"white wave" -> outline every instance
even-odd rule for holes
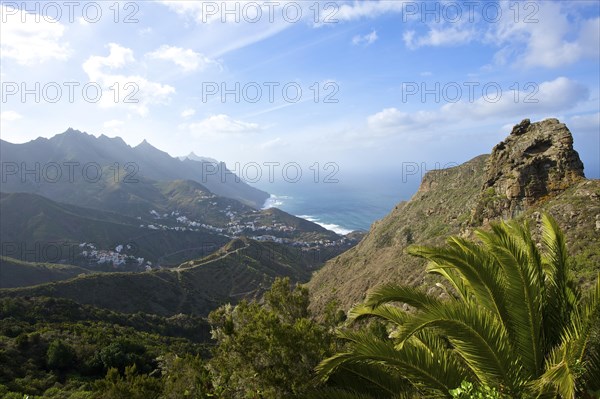
[[[336,233],[340,235],[345,235],[350,233],[354,230],[351,230],[347,229],[335,224],[329,224],[317,222],[315,222],[315,223],[320,225],[328,230],[334,231]]]
[[[340,235],[345,235],[350,233],[354,230],[350,230],[336,224],[324,223],[320,221],[320,219],[310,215],[300,215],[296,216],[299,217],[309,221],[317,224],[323,227],[328,230],[334,231],[336,233]]]
[[[320,219],[310,215],[297,215],[297,217],[304,219],[317,224],[340,235],[345,235],[350,233],[354,231],[343,227],[336,224],[328,223],[324,223],[320,221]],[[279,207],[283,204],[285,200],[293,199],[293,197],[287,196],[279,196],[271,194],[270,198],[267,199],[264,204],[262,209],[266,209],[274,207]]]

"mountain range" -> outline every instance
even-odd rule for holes
[[[2,255],[26,261],[75,264],[79,266],[108,270],[116,265],[129,271],[142,270],[158,266],[175,266],[184,261],[208,255],[236,237],[245,236],[261,241],[266,240],[317,251],[339,247],[338,252],[357,240],[351,237],[347,239],[316,224],[275,209],[260,209],[269,195],[245,183],[226,168],[225,164],[191,154],[182,159],[174,158],[144,142],[132,148],[120,138],[97,137],[71,129],[49,139],[40,138],[23,144],[0,143],[0,159],[2,166],[2,182],[0,200],[3,222],[0,228],[2,235]]]
[[[275,208],[260,209],[269,195],[246,184],[218,161],[193,154],[181,158],[174,158],[144,142],[133,148],[119,138],[97,137],[72,129],[48,139],[40,138],[24,144],[0,143],[0,160],[2,167],[2,182],[0,190],[1,237],[0,270],[0,296],[58,297],[123,313],[143,312],[168,316],[183,313],[204,316],[222,304],[260,295],[276,277],[288,276],[294,281],[307,281],[311,273],[329,259],[356,244],[362,236],[357,233],[343,237],[318,225]]]
[[[43,195],[53,200],[81,205],[87,203],[88,195],[103,195],[104,191],[114,189],[114,185],[136,185],[138,180],[149,181],[163,181],[186,180],[196,181],[204,186],[215,195],[234,199],[259,210],[270,195],[247,184],[227,168],[225,164],[214,160],[190,155],[182,159],[172,157],[168,154],[154,147],[145,140],[135,147],[128,146],[121,137],[110,138],[104,135],[98,137],[70,128],[63,133],[58,134],[49,139],[41,138],[22,144],[15,144],[0,140],[0,158],[3,162],[2,183],[4,192],[28,192]],[[85,184],[89,192],[82,196],[77,183]]]
[[[61,194],[47,182],[28,192],[5,192],[0,197],[2,245],[0,297],[57,297],[122,313],[143,312],[168,317],[181,313],[203,316],[221,304],[260,295],[277,276],[288,276],[295,281],[306,282],[311,296],[311,308],[319,316],[332,306],[344,310],[361,301],[370,289],[383,283],[392,282],[424,287],[430,292],[441,292],[434,277],[424,275],[425,263],[405,253],[411,244],[441,244],[450,235],[474,238],[474,231],[498,220],[513,218],[529,220],[537,235],[542,211],[552,214],[565,232],[572,257],[572,269],[583,286],[591,285],[600,269],[600,181],[586,179],[569,129],[556,118],[534,123],[525,120],[515,126],[508,136],[488,154],[478,156],[460,166],[427,172],[418,190],[410,200],[399,203],[385,218],[374,223],[366,236],[354,233],[343,238],[311,222],[275,209],[259,210],[247,202],[216,194],[201,182],[179,176],[174,180],[158,180],[173,176],[140,175],[136,184],[106,182],[92,189],[83,180],[70,187],[71,201],[57,201]],[[66,243],[75,249],[70,258],[47,259],[38,255],[46,250],[35,246],[43,242],[50,248]],[[119,139],[91,138],[81,133],[67,132],[61,136],[82,140],[113,142],[120,148]],[[183,161],[172,158],[168,162],[215,162],[191,154]],[[144,143],[145,152],[157,152]],[[45,159],[60,159],[47,153]],[[67,139],[69,149],[77,147]]]

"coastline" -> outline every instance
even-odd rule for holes
[[[314,215],[305,214],[298,212],[293,212],[291,208],[285,206],[288,205],[294,200],[294,197],[283,195],[278,195],[273,194],[264,202],[262,209],[274,208],[278,208],[304,219],[319,225],[340,235],[346,235],[354,231],[360,230],[361,231],[367,231],[364,229],[350,228],[346,227],[342,221],[337,220],[325,219],[327,215],[322,215],[317,212],[310,212]]]

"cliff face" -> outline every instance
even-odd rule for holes
[[[526,120],[515,126],[509,136],[494,148],[491,155],[482,155],[454,168],[432,171],[426,174],[418,191],[409,201],[398,204],[387,217],[374,223],[368,234],[356,247],[329,261],[309,282],[312,309],[319,313],[332,301],[345,310],[363,299],[369,289],[381,284],[391,282],[426,287],[431,291],[437,291],[433,277],[424,275],[425,262],[406,254],[405,250],[410,244],[439,245],[450,235],[470,236],[475,228],[487,225],[489,221],[500,218],[519,217],[531,218],[534,227],[540,211],[547,211],[555,217],[566,233],[569,248],[574,256],[574,269],[583,282],[589,282],[600,267],[600,222],[600,181],[584,179],[583,165],[573,147],[573,138],[567,127],[554,118],[535,123]]]
[[[556,195],[584,179],[583,166],[578,154],[573,148],[573,138],[568,128],[555,118],[532,124],[528,118],[515,126],[509,136],[494,148],[485,169],[485,179],[477,206],[473,215],[474,223],[477,224],[498,217],[514,217],[540,201]]]

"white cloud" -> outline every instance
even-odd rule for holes
[[[121,69],[127,66],[136,67],[135,60],[132,50],[121,46],[115,43],[109,43],[109,56],[92,56],[85,61],[82,66],[89,78],[90,82],[99,84],[103,91],[102,96],[98,104],[102,107],[108,108],[118,106],[134,109],[139,115],[144,116],[148,114],[150,105],[163,104],[167,103],[171,95],[175,93],[175,88],[169,85],[150,81],[140,75],[130,74],[129,75],[113,73],[112,70]]]
[[[216,24],[220,23],[235,24],[244,23],[253,24],[259,22],[283,19],[284,11],[284,7],[292,2],[294,7],[300,7],[304,10],[299,16],[311,16],[312,14],[308,12],[312,3],[304,4],[300,2],[289,0],[284,0],[276,2],[267,2],[251,0],[239,0],[228,2],[230,3],[210,0],[161,0],[159,2],[180,15],[193,18],[198,24]],[[290,20],[293,20],[294,10],[289,10]]]
[[[399,0],[385,0],[381,1],[355,1],[350,4],[343,4],[337,8],[337,12],[331,17],[343,21],[350,21],[365,18],[373,18],[385,14],[393,12],[402,12],[405,6],[405,3],[411,3],[411,1]]]
[[[425,46],[454,46],[467,43],[473,40],[478,35],[474,29],[468,29],[458,26],[452,26],[447,28],[430,28],[427,34],[420,37],[416,37],[416,32],[412,30],[404,32],[403,39],[406,46],[410,49],[416,49]]]
[[[527,22],[525,16],[516,19],[509,3],[500,2],[502,9],[502,17],[498,23],[489,25],[489,30],[483,37],[485,42],[493,43],[501,47],[496,54],[495,59],[496,64],[502,65],[510,62],[517,66],[531,68],[538,67],[555,68],[574,63],[585,57],[598,57],[600,53],[600,21],[598,17],[586,19],[571,13],[567,3],[557,2],[537,2],[537,10],[533,18],[536,20]]]
[[[152,35],[154,31],[153,30],[151,27],[147,27],[140,29],[137,31],[138,35],[143,37],[147,37]]]
[[[283,144],[283,140],[279,137],[278,137],[271,140],[269,140],[258,145],[257,147],[262,150],[266,150],[274,148],[279,146]]]
[[[439,122],[444,118],[436,112],[425,111],[411,112],[403,112],[395,108],[387,108],[367,118],[367,125],[370,131],[374,135],[387,135],[395,132],[404,131],[409,131],[412,129],[422,129]]]
[[[188,109],[183,110],[180,115],[184,118],[188,118],[194,115],[196,112],[195,110],[191,108],[186,108]]]
[[[576,115],[569,118],[570,122],[569,123],[570,128],[585,131],[593,131],[597,133],[600,131],[600,112],[590,114]]]
[[[207,136],[225,134],[237,134],[254,133],[260,131],[260,126],[255,123],[245,122],[240,120],[236,120],[225,114],[217,114],[200,121],[181,125],[180,127],[188,130],[194,134],[200,136]]]
[[[364,35],[357,35],[353,37],[352,42],[353,45],[363,45],[367,46],[375,42],[378,38],[377,32],[374,29],[371,33]]]
[[[511,65],[522,68],[533,68],[537,67],[556,68],[574,63],[584,58],[598,58],[600,54],[600,18],[596,16],[589,18],[568,2],[536,1],[516,8],[512,2],[499,2],[498,21],[487,21],[481,7],[476,6],[473,20],[464,9],[461,17],[456,22],[444,21],[443,14],[439,22],[423,22],[426,17],[422,8],[412,14],[406,11],[402,18],[409,24],[403,35],[403,40],[408,49],[414,49],[427,46],[454,46],[467,44],[475,41],[498,48],[493,60],[494,65]],[[409,9],[401,4],[393,8],[377,2],[366,2],[364,6],[352,6],[357,16],[366,16],[380,15],[384,10],[401,12]],[[426,31],[422,32],[422,25],[426,25]]]
[[[208,14],[205,16],[205,11],[208,11],[208,7],[212,7],[212,5],[218,5],[218,3],[211,1],[206,1],[202,0],[196,1],[182,0],[178,1],[165,0],[159,2],[179,14],[186,17],[193,17],[199,22],[207,22],[216,20],[219,21],[219,15],[213,16]]]
[[[311,23],[312,12],[309,8],[314,4],[310,2],[285,0],[274,2],[258,2],[250,0],[224,1],[174,1],[166,0],[159,2],[186,20],[186,24],[190,22],[197,24],[195,28],[198,34],[195,38],[195,47],[214,58],[218,58],[227,53],[262,41],[276,35],[289,28],[295,26],[297,22]],[[289,11],[290,18],[286,20],[282,11],[289,3],[293,6]],[[298,6],[300,10],[300,20],[296,21],[293,14]],[[257,18],[257,5],[260,6],[260,18]],[[226,12],[226,10],[233,10],[233,12]]]
[[[205,56],[190,49],[186,49],[167,45],[162,45],[155,51],[147,54],[147,56],[154,59],[158,59],[170,61],[181,67],[185,72],[200,70],[202,70],[211,65],[219,65],[217,62]]]
[[[71,53],[69,43],[65,43],[63,37],[65,30],[65,26],[47,16],[41,16],[1,3],[0,10],[2,37],[0,44],[0,51],[3,58],[15,60],[18,64],[29,66],[39,64],[51,60],[67,60]]]
[[[444,105],[441,109],[443,113],[467,116],[474,118],[503,117],[512,117],[536,114],[552,114],[569,109],[579,102],[587,100],[590,94],[586,87],[565,77],[559,77],[552,81],[547,81],[537,85],[522,87],[521,91],[512,90],[500,93],[500,97],[496,100],[496,92],[493,88],[487,94],[472,102],[464,101]]]
[[[22,118],[22,115],[15,111],[9,110],[11,111],[4,111],[0,113],[0,120],[5,122],[14,121],[18,120]]]
[[[108,43],[109,51],[109,55],[104,57],[102,56],[92,56],[85,61],[83,65],[84,70],[93,81],[105,75],[102,70],[105,67],[112,69],[120,68],[135,61],[132,50],[121,46],[115,43]]]
[[[579,83],[564,77],[560,77],[552,81],[546,81],[537,86],[524,88],[520,91],[511,90],[498,93],[493,89],[476,99],[468,99],[469,91],[463,91],[463,97],[459,101],[445,104],[436,110],[428,111],[423,110],[414,112],[401,111],[396,108],[387,108],[367,118],[367,126],[371,135],[380,136],[423,130],[435,126],[451,123],[455,123],[470,119],[477,121],[494,118],[519,120],[525,117],[554,115],[572,108],[577,104],[589,99],[589,92],[587,88]]]

